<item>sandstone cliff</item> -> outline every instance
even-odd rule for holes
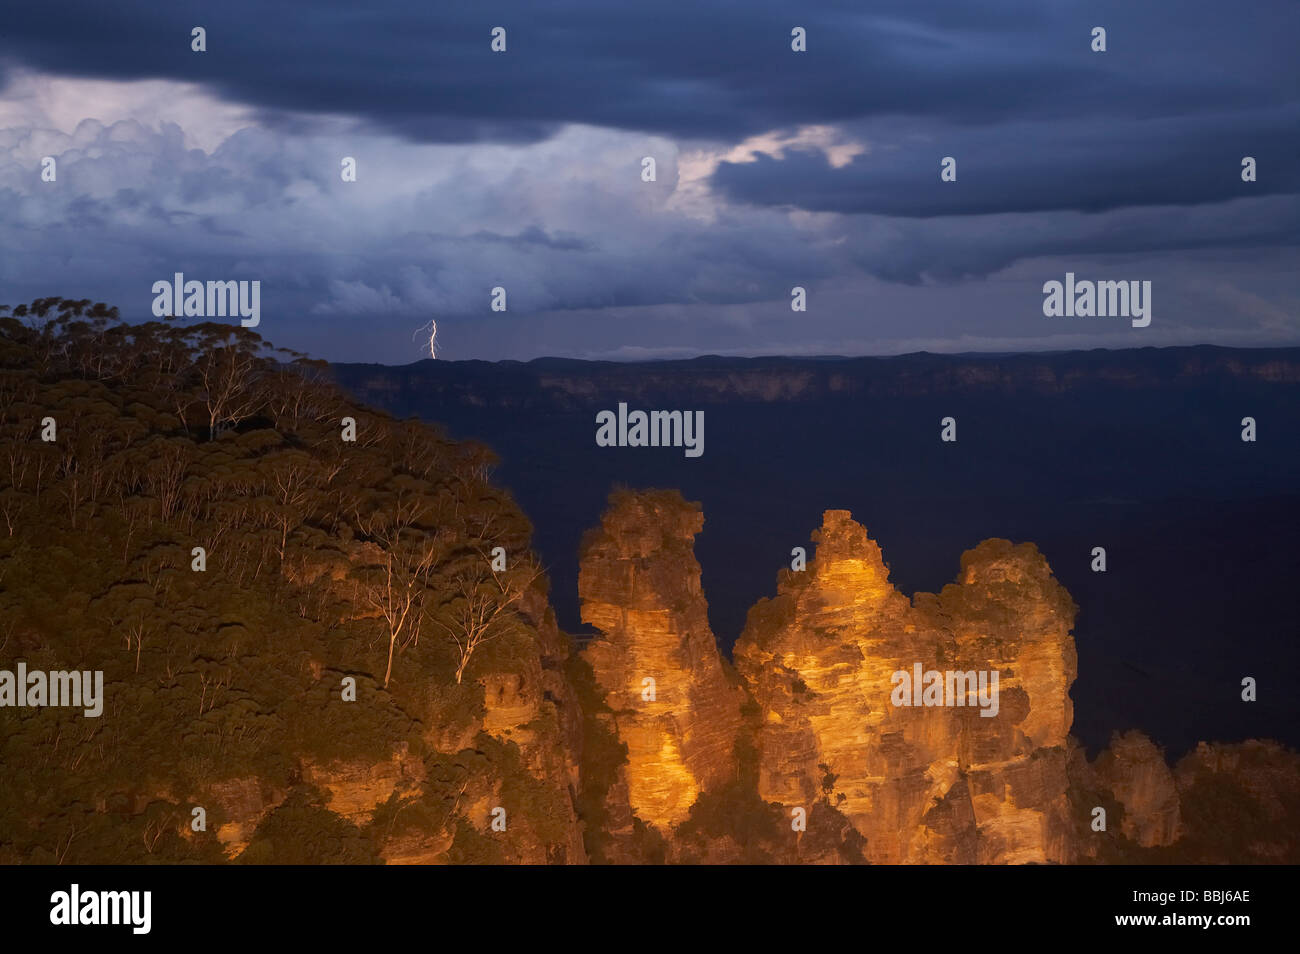
[[[1161,750],[1140,731],[1113,735],[1110,745],[1089,763],[1080,747],[1070,751],[1069,769],[1075,826],[1076,858],[1079,862],[1109,864],[1275,864],[1300,862],[1300,754],[1273,741],[1249,740],[1236,744],[1201,743],[1171,768]],[[1105,809],[1106,828],[1100,831],[1095,814],[1098,807]]]
[[[569,669],[569,685],[582,699],[582,815],[592,859],[606,862],[807,863],[1169,863],[1292,860],[1300,840],[1300,756],[1272,742],[1201,746],[1171,769],[1160,749],[1140,732],[1121,734],[1091,763],[1070,735],[1076,657],[1071,629],[1076,608],[1034,545],[989,539],[963,555],[958,579],[938,593],[907,597],[893,588],[881,549],[846,511],[827,511],[807,568],[780,572],[776,596],[755,605],[734,654],[739,686],[709,632],[692,541],[703,525],[699,509],[671,491],[615,493],[600,526],[584,540],[580,579],[584,618],[601,631]],[[913,673],[997,673],[997,689],[935,698],[944,704],[899,705],[896,673]],[[1094,831],[1095,808],[1106,808],[1107,829]]]
[[[1089,766],[1072,760],[1071,775],[1089,788],[1107,792],[1122,810],[1119,822],[1121,834],[1136,845],[1146,848],[1171,845],[1180,838],[1182,829],[1179,794],[1174,775],[1159,748],[1141,732],[1133,731],[1113,736],[1109,747]],[[1094,855],[1086,837],[1080,842],[1084,854]]]
[[[805,571],[781,571],[776,598],[755,605],[735,652],[736,665],[761,709],[759,794],[787,806],[807,805],[824,791],[867,840],[866,856],[875,862],[1063,862],[1070,856],[1065,746],[1072,715],[1067,691],[1076,673],[1071,629],[1075,607],[1035,547],[991,539],[963,556],[960,580],[937,595],[919,594],[911,601],[891,586],[880,549],[846,511],[828,511],[816,536],[817,552]],[[891,702],[895,672],[912,672],[919,662],[923,671],[997,671],[999,707],[996,716],[986,719],[977,705],[899,706]]]
[[[744,694],[722,660],[707,620],[707,608],[700,584],[700,568],[693,555],[693,539],[704,523],[698,506],[686,503],[677,493],[614,494],[600,526],[583,541],[579,584],[583,620],[602,631],[583,651],[609,710],[613,732],[627,748],[627,762],[616,784],[615,798],[625,791],[627,804],[640,820],[664,832],[685,820],[697,797],[726,783],[736,773],[735,748]]]
[[[397,803],[380,854],[387,863],[435,863],[469,861],[503,863],[585,863],[587,859],[576,804],[582,743],[581,715],[564,671],[572,643],[558,631],[543,588],[529,591],[519,610],[530,638],[521,642],[516,651],[489,656],[477,669],[478,676],[459,701],[453,693],[431,701],[424,741],[431,749],[429,777],[406,804],[418,810],[404,812],[402,803]],[[504,810],[505,832],[493,829],[494,812]]]
[[[401,415],[420,413],[433,406],[442,419],[462,408],[574,410],[606,407],[610,396],[659,407],[726,402],[770,403],[955,394],[1052,395],[1102,386],[1121,389],[1168,389],[1206,380],[1218,384],[1253,381],[1292,385],[1300,381],[1300,358],[1296,349],[1253,349],[1249,351],[1199,346],[1166,348],[1154,354],[1142,350],[993,356],[915,354],[902,356],[819,359],[709,357],[641,362],[601,362],[551,358],[488,365],[474,361],[425,360],[398,367],[340,363],[329,368],[338,382],[362,400]]]

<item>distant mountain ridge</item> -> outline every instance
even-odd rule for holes
[[[337,381],[355,394],[402,414],[405,403],[439,395],[478,406],[507,408],[539,393],[570,407],[594,406],[614,394],[645,399],[671,394],[679,399],[756,401],[763,402],[875,396],[914,396],[961,392],[1057,394],[1090,386],[1159,387],[1221,379],[1300,385],[1300,348],[1239,349],[1203,346],[991,355],[944,355],[925,352],[889,357],[704,357],[658,361],[616,362],[547,357],[527,361],[424,360],[401,366],[343,363],[331,365]]]

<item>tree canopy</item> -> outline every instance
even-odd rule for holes
[[[275,347],[239,325],[163,321],[129,324],[105,303],[47,298],[0,309],[0,668],[103,670],[107,700],[102,719],[66,709],[0,708],[0,752],[7,783],[0,787],[0,861],[213,860],[223,857],[212,835],[190,835],[188,805],[206,797],[209,813],[221,814],[210,794],[217,781],[254,775],[269,788],[298,791],[301,764],[405,745],[424,758],[428,722],[482,706],[474,675],[536,652],[534,622],[521,613],[524,594],[545,588],[528,548],[532,528],[512,500],[489,480],[495,458],[484,446],[451,440],[434,427],[355,405],[331,383],[327,364]],[[339,704],[343,677],[355,678],[362,702]],[[495,546],[509,554],[508,569],[494,572],[486,563]],[[466,621],[489,620],[491,633],[465,633]],[[343,440],[343,419],[354,420],[356,441]],[[297,795],[283,804],[305,812]]]

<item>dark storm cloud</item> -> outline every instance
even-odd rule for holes
[[[467,239],[487,243],[499,243],[519,248],[536,247],[562,251],[592,251],[596,249],[592,243],[575,236],[553,236],[536,226],[530,226],[516,235],[503,235],[482,231],[476,232],[457,240]]]
[[[1300,214],[1300,196],[1248,198],[1232,203],[1198,205],[1193,207],[1126,208],[1102,216],[1066,211],[923,220],[864,217],[847,225],[851,262],[864,272],[890,282],[916,285],[928,280],[953,282],[989,276],[1017,262],[1049,256],[1108,256],[1121,259],[1114,267],[1126,267],[1124,261],[1160,253],[1229,248],[1238,252],[1295,245]]]
[[[1273,104],[1287,79],[1297,19],[1295,4],[1268,1],[1245,8],[1210,0],[1177,3],[1171,15],[1128,2],[1045,4],[970,0],[792,3],[709,0],[680,4],[563,0],[474,3],[357,4],[354,0],[267,3],[262,0],[160,4],[152,0],[65,0],[57,5],[15,4],[7,11],[0,46],[2,57],[51,72],[118,79],[160,77],[204,83],[226,97],[269,110],[360,116],[408,137],[428,141],[533,141],[564,123],[576,122],[689,137],[736,138],[783,126],[896,115],[932,117],[958,123],[986,123],[1002,118],[1183,114]],[[1112,52],[1099,56],[1088,51],[1088,30],[1099,23],[1110,31]],[[191,53],[188,33],[195,24],[207,28],[208,53]],[[509,52],[491,53],[489,31],[496,25],[509,30]],[[807,28],[809,53],[790,53],[790,29]]]
[[[1239,198],[1300,191],[1300,108],[1277,108],[1267,112],[1109,122],[1095,120],[1000,124],[989,127],[957,127],[891,134],[884,144],[841,168],[832,168],[823,152],[791,151],[781,160],[761,154],[755,162],[720,164],[712,184],[731,199],[762,205],[786,205],[809,210],[924,218],[928,217],[1059,210],[1098,212],[1130,206],[1203,204]],[[1242,182],[1241,161],[1246,154],[1258,161],[1258,181]],[[941,158],[956,159],[957,181],[940,181]]]
[[[569,353],[668,353],[765,345],[795,351],[876,348],[885,340],[1014,342],[1039,310],[1040,284],[1094,254],[1125,274],[1143,275],[1171,256],[1202,256],[1194,273],[1211,286],[1161,313],[1157,332],[1176,342],[1200,319],[1208,341],[1237,321],[1244,340],[1294,340],[1294,271],[1276,265],[1296,241],[1300,103],[1294,52],[1300,4],[1270,0],[1237,7],[1218,0],[1055,2],[864,0],[814,3],[717,0],[620,4],[607,0],[378,4],[231,0],[210,4],[68,0],[53,7],[11,5],[0,25],[0,99],[14,118],[0,133],[0,278],[8,300],[60,292],[109,299],[131,311],[147,311],[152,280],[178,272],[262,279],[267,333],[279,343],[356,359],[368,347],[390,360],[412,349],[411,330],[436,315],[453,357]],[[149,87],[55,81],[65,77],[184,81]],[[792,285],[805,284],[817,306],[791,320]],[[509,285],[510,314],[488,312],[488,289]],[[58,186],[38,180],[41,156],[58,156]],[[359,156],[360,180],[340,182],[339,157]],[[977,322],[961,315],[962,299],[988,292]],[[646,153],[658,157],[658,182],[642,183],[639,162]],[[939,181],[939,158],[958,158],[958,183]],[[1259,159],[1259,182],[1240,182],[1241,156]],[[491,27],[509,30],[509,52],[489,51]],[[1108,29],[1108,53],[1089,51],[1091,27]],[[208,53],[189,51],[192,26],[208,29]],[[808,29],[808,53],[790,52],[790,29]],[[772,305],[770,333],[751,316]]]

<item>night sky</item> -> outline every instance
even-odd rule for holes
[[[1300,131],[1299,4],[1292,2],[839,2],[560,2],[358,4],[353,1],[189,3],[69,0],[8,5],[0,26],[0,304],[53,295],[110,301],[129,319],[147,319],[158,279],[260,280],[264,337],[323,358],[403,363],[428,356],[417,329],[436,317],[442,358],[530,358],[545,355],[622,359],[706,354],[888,354],[912,351],[1003,351],[1207,343],[1242,346],[1300,345]],[[1152,281],[1153,322],[1143,329],[1115,319],[1044,318],[1042,285],[1070,271],[1082,278]],[[791,312],[790,288],[808,289],[808,311]],[[508,312],[490,311],[491,288],[507,288]],[[942,157],[957,159],[957,182],[940,181]],[[1257,159],[1258,181],[1242,182],[1241,157]],[[342,157],[357,159],[357,182],[341,181]],[[192,27],[205,27],[207,52],[191,51]],[[791,51],[792,28],[806,28],[807,52]],[[655,157],[657,181],[642,182],[642,157]],[[41,181],[44,156],[57,159],[57,181]],[[1095,26],[1106,28],[1106,53],[1090,49]],[[507,29],[506,52],[490,49],[495,26]]]

